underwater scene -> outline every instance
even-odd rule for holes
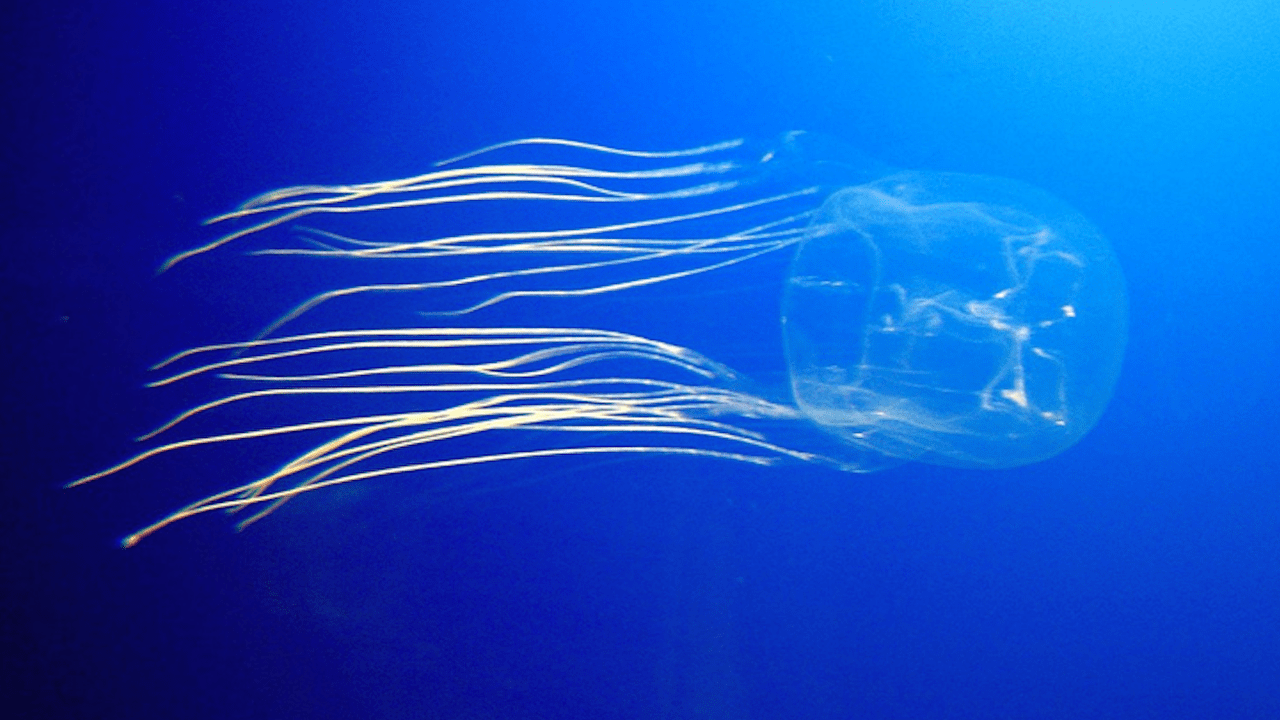
[[[3,449],[5,716],[124,718],[1267,718],[1280,716],[1280,490],[1271,440],[1280,326],[1274,316],[1280,218],[1280,9],[1264,2],[794,2],[240,3],[54,3],[9,13],[3,296],[7,398]]]

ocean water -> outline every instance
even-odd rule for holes
[[[1266,718],[1280,715],[1280,491],[1271,439],[1276,427],[1276,189],[1280,184],[1280,11],[1267,2],[762,2],[246,3],[53,3],[10,13],[5,28],[7,142],[0,297],[5,336],[3,652],[9,717],[725,718]],[[165,260],[220,236],[202,222],[274,187],[379,181],[431,171],[433,162],[512,138],[556,137],[644,150],[684,149],[736,138],[770,149],[790,130],[808,130],[859,179],[898,169],[1004,176],[1051,192],[1091,221],[1112,246],[1127,281],[1129,342],[1108,409],[1084,439],[1051,459],[1008,469],[952,468],[910,461],[867,474],[796,461],[763,466],[698,457],[622,454],[527,459],[380,478],[308,494],[243,530],[216,511],[172,524],[127,550],[119,540],[194,499],[245,483],[311,446],[288,437],[175,452],[72,490],[64,485],[137,453],[136,437],[228,389],[212,378],[147,390],[151,365],[188,347],[249,340],[311,294],[360,283],[413,281],[433,266],[254,255],[268,245],[306,246],[293,223],[160,269]],[[609,326],[689,347],[742,373],[739,388],[784,404],[789,398],[780,316],[789,249],[712,273],[600,297],[518,299],[491,309],[484,322],[523,327]],[[471,206],[437,215],[337,218],[335,227],[371,239],[598,222],[605,210]],[[420,310],[473,302],[473,293],[456,290],[353,298],[324,305],[288,326],[296,331],[445,322]],[[349,407],[313,397],[310,404],[248,403],[210,421],[205,433],[277,425]],[[523,451],[530,440],[494,432],[449,447],[462,455]],[[766,426],[783,443],[808,441],[802,428]],[[350,407],[388,413],[379,397]],[[615,443],[604,431],[583,442]]]

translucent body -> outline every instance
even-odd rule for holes
[[[1104,412],[1118,375],[1127,335],[1124,285],[1117,263],[1101,235],[1083,217],[1049,195],[1013,181],[979,176],[941,173],[900,173],[865,185],[839,190],[825,201],[795,256],[785,295],[783,316],[793,394],[799,409],[820,426],[844,440],[893,458],[962,467],[1011,467],[1057,455],[1084,435]]]

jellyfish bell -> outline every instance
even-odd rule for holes
[[[784,296],[783,318],[794,401],[806,417],[849,443],[894,458],[958,467],[1014,467],[1053,457],[1080,439],[1100,418],[1117,379],[1126,338],[1126,304],[1119,266],[1101,234],[1077,212],[1046,193],[1011,180],[953,173],[902,172],[859,186],[838,190],[826,199],[796,250]]]
[[[819,463],[862,473],[909,461],[964,467],[1011,467],[1052,457],[1082,437],[1101,415],[1116,380],[1125,342],[1124,280],[1105,240],[1083,217],[1046,193],[1009,180],[944,173],[891,173],[803,134],[792,132],[770,147],[735,141],[670,152],[638,152],[563,140],[534,139],[504,143],[446,160],[427,173],[392,181],[290,187],[266,193],[211,222],[230,231],[167,262],[166,270],[224,247],[249,246],[255,253],[358,265],[374,280],[326,290],[294,306],[256,338],[190,349],[159,363],[157,387],[206,379],[223,388],[142,438],[149,448],[76,484],[120,472],[160,455],[252,442],[287,448],[286,440],[301,440],[303,450],[280,449],[277,469],[204,497],[125,538],[126,546],[180,519],[216,510],[243,512],[242,527],[302,493],[395,476],[431,483],[450,468],[562,456],[685,455],[767,465],[783,462]],[[786,391],[770,392],[697,348],[635,332],[635,314],[617,306],[601,317],[584,311],[590,298],[628,298],[694,281],[705,289],[759,258],[790,256],[790,268],[761,289],[781,311]],[[359,300],[377,302],[409,296],[420,311],[409,323],[297,329],[321,309]],[[209,426],[209,419],[267,405],[294,418],[258,425]],[[413,234],[395,237],[363,234],[367,220],[414,212]],[[516,305],[578,319],[567,324],[513,323]]]

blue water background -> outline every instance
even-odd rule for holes
[[[1055,2],[879,0],[872,2],[258,2],[48,3],[6,13],[1,281],[6,398],[3,440],[3,644],[6,717],[739,718],[1280,718],[1280,480],[1275,463],[1280,126],[1280,9],[1268,1]],[[825,133],[897,167],[1004,175],[1044,188],[1077,207],[1109,237],[1127,274],[1131,311],[1128,357],[1109,412],[1077,448],[1032,467],[984,472],[909,465],[869,476],[806,467],[754,468],[677,458],[528,464],[468,477],[473,493],[422,497],[409,482],[305,501],[238,535],[221,516],[191,520],[125,552],[115,541],[196,494],[240,481],[226,473],[246,458],[205,454],[64,492],[61,484],[123,457],[135,436],[197,397],[142,391],[147,365],[185,346],[250,336],[307,290],[342,283],[340,275],[281,275],[234,253],[155,274],[163,258],[211,238],[199,222],[273,186],[382,179],[421,172],[433,160],[499,140],[542,135],[664,149],[736,137],[767,138],[793,128]],[[768,315],[777,265],[763,264],[731,299],[693,292],[630,308],[639,321],[685,338],[726,307]],[[701,352],[750,362],[753,339],[708,332]]]

